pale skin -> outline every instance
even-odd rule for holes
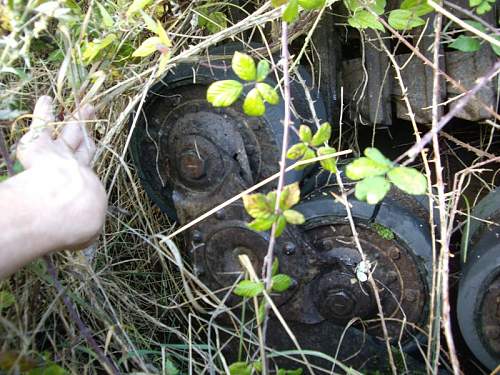
[[[0,184],[0,279],[5,278],[35,259],[56,251],[84,249],[96,240],[103,227],[107,206],[107,197],[102,183],[89,166],[95,151],[95,144],[85,130],[85,123],[94,119],[94,111],[92,106],[84,106],[55,134],[52,98],[43,95],[37,102],[34,110],[32,123],[28,132],[22,137],[17,148],[17,157],[25,170]]]

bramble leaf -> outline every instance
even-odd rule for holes
[[[233,293],[239,296],[249,298],[257,296],[262,293],[264,289],[264,285],[263,283],[259,281],[259,282],[248,280],[241,280],[237,285]]]
[[[312,149],[308,148],[307,148],[304,154],[300,160],[303,161],[313,159],[316,155],[314,151]],[[303,164],[305,165],[300,165],[294,168],[296,170],[302,170],[308,166],[307,164]]]
[[[326,142],[328,142],[331,136],[331,126],[328,122],[324,122],[316,132],[312,138],[311,142],[310,142],[312,146],[316,147]]]
[[[393,165],[392,161],[385,157],[378,149],[369,147],[364,150],[364,155],[370,159],[381,164],[386,165],[390,167]]]
[[[279,96],[275,90],[271,86],[266,83],[257,83],[256,86],[257,89],[265,101],[272,105],[278,105],[280,100]]]
[[[270,230],[272,226],[276,219],[275,215],[271,215],[267,217],[258,218],[254,220],[248,224],[248,227],[256,231],[265,231]]]
[[[233,80],[224,80],[222,81],[217,81],[213,83],[208,87],[207,94],[207,101],[211,103],[216,107],[226,107],[231,105],[238,100],[243,90],[243,86],[240,82]]]
[[[481,46],[479,40],[475,38],[469,36],[459,35],[450,45],[449,43],[449,47],[463,52],[474,52],[479,50]]]
[[[283,20],[284,21],[288,23],[293,23],[297,18],[299,14],[299,5],[298,0],[289,0],[288,4],[285,9],[282,16]]]
[[[415,13],[408,9],[397,9],[392,11],[391,11],[388,18],[388,22],[394,29],[399,30],[409,30],[413,28],[425,25],[425,20],[415,14]]]
[[[261,82],[265,80],[268,75],[270,71],[270,64],[265,60],[260,60],[257,66],[256,80],[257,82]]]
[[[236,75],[242,80],[251,81],[256,79],[257,73],[256,67],[254,59],[250,56],[246,54],[236,51],[233,56],[232,61],[232,68]]]
[[[282,215],[280,215],[277,220],[276,224],[276,228],[275,235],[277,237],[281,236],[281,235],[284,230],[286,226],[286,220],[284,216]]]
[[[300,125],[299,132],[299,138],[304,142],[309,143],[312,139],[312,132],[309,126],[305,125]]]
[[[365,201],[370,204],[376,204],[383,200],[385,196],[390,189],[390,184],[385,177],[379,176],[371,176],[373,177],[368,177],[357,183],[355,189],[355,197],[361,201]]]
[[[288,209],[292,207],[297,204],[300,200],[300,189],[299,184],[300,183],[296,182],[289,185],[285,186],[282,192],[280,199],[280,206],[282,210]]]
[[[285,274],[278,274],[272,277],[272,291],[280,293],[284,292],[290,288],[290,287],[293,283],[293,279],[289,276]]]
[[[388,172],[390,168],[388,165],[382,164],[375,161],[366,157],[360,157],[347,165],[346,170],[346,175],[349,179],[354,180],[358,180],[363,179],[367,177],[382,175]]]
[[[428,4],[426,0],[404,0],[401,4],[400,9],[404,9],[409,10],[417,16],[423,16],[430,13],[434,11],[434,9],[429,5]]]
[[[242,197],[245,209],[250,216],[256,219],[263,218],[267,218],[273,214],[274,207],[271,207],[268,203],[267,197],[262,194],[258,193],[257,194],[245,195]]]
[[[427,180],[425,176],[417,170],[413,168],[405,167],[397,167],[390,170],[387,175],[391,182],[394,184],[400,189],[409,194],[417,195],[421,195],[426,193],[427,189]]]
[[[306,144],[304,143],[298,143],[289,148],[287,152],[287,158],[290,159],[297,159],[305,154],[305,153],[308,148]]]
[[[364,29],[368,28],[377,29],[381,31],[385,31],[384,27],[378,20],[376,16],[366,10],[362,10],[355,13],[352,17],[348,18],[349,25],[355,28],[360,29]]]
[[[336,173],[337,172],[336,163],[336,158],[333,157],[328,159],[320,160],[320,165],[326,170],[332,173]],[[317,151],[317,155],[320,156],[335,154],[336,153],[336,149],[328,146],[320,147]]]
[[[246,115],[251,116],[262,116],[265,112],[266,108],[262,97],[257,88],[253,88],[247,95],[244,101],[243,106],[243,110]]]
[[[152,54],[158,50],[158,46],[162,43],[161,42],[159,37],[151,37],[147,39],[133,52],[132,57],[144,57],[148,56]]]
[[[282,5],[287,3],[288,0],[271,0],[271,3],[274,8],[277,8]]]
[[[326,0],[299,0],[299,3],[301,7],[307,10],[314,10],[321,9],[324,5]]]
[[[377,15],[381,15],[384,13],[386,4],[386,0],[384,0],[366,1],[366,5],[362,4],[359,0],[346,0],[345,3],[347,8],[353,13],[357,13],[357,12],[362,10],[366,7],[374,11]]]
[[[235,362],[229,366],[229,371],[230,375],[251,375],[252,369],[251,365],[245,362]]]
[[[289,210],[291,209],[283,211],[283,215],[284,215],[286,220],[289,224],[296,225],[300,225],[304,223],[305,221],[303,214],[295,210]]]

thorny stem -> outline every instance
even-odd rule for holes
[[[440,89],[440,76],[437,68],[433,73],[432,121],[432,142],[434,154],[434,162],[436,177],[436,186],[438,193],[438,199],[440,222],[440,241],[441,245],[440,258],[441,280],[440,280],[442,291],[442,324],[452,366],[455,375],[460,374],[460,368],[455,349],[451,327],[449,292],[449,240],[447,231],[446,210],[446,204],[439,143],[438,134],[441,121],[439,121],[440,113],[439,105],[441,96]],[[434,65],[439,69],[439,48],[441,36],[442,20],[442,15],[437,12],[435,22],[435,27],[434,50],[433,55]],[[425,140],[425,135],[421,142]],[[438,360],[434,365],[437,366]]]
[[[275,209],[275,214],[279,215],[281,194],[284,186],[287,148],[288,148],[289,129],[291,121],[291,97],[290,88],[289,65],[288,34],[288,24],[282,20],[282,33],[281,37],[282,51],[281,61],[283,73],[284,97],[284,117],[283,124],[284,130],[283,135],[280,165],[280,172],[277,189]],[[276,229],[277,223],[275,222],[272,227],[267,254],[264,262],[263,277],[265,280],[266,289],[270,290],[272,282],[272,274],[273,254],[276,237]],[[267,331],[269,306],[266,304],[266,313],[264,319],[262,332],[264,343],[266,342],[266,335]],[[268,374],[268,366],[267,357],[262,358],[264,374]]]

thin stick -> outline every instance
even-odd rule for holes
[[[500,59],[494,65],[484,76],[479,79],[477,84],[463,96],[449,112],[439,120],[439,122],[427,133],[419,141],[396,160],[397,161],[401,160],[404,156],[408,156],[409,160],[404,164],[407,164],[415,159],[415,158],[439,131],[471,100],[473,96],[477,94],[490,80],[500,72]],[[435,67],[435,71],[439,71],[439,69]]]
[[[433,72],[432,120],[432,126],[431,133],[434,156],[434,162],[436,178],[436,186],[438,193],[438,198],[440,222],[440,237],[441,249],[440,260],[442,297],[442,324],[454,375],[460,374],[460,367],[456,353],[455,346],[451,329],[450,305],[449,298],[449,244],[447,230],[447,215],[444,185],[442,173],[442,167],[438,134],[441,122],[439,119],[441,111],[439,105],[441,96],[440,87],[440,76],[437,68]],[[434,65],[439,68],[439,49],[441,37],[442,19],[442,15],[437,12],[435,22],[434,50],[433,55]],[[425,139],[425,135],[421,141],[422,143]],[[467,94],[463,99],[467,99]],[[442,128],[446,122],[441,125]]]

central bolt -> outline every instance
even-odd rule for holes
[[[332,290],[327,294],[324,305],[329,312],[333,315],[339,317],[343,317],[348,316],[353,314],[355,307],[355,302],[350,295],[345,292],[341,290]]]
[[[185,151],[180,157],[180,170],[183,176],[188,179],[197,180],[201,178],[206,174],[206,170],[205,161],[196,153],[192,151]]]

